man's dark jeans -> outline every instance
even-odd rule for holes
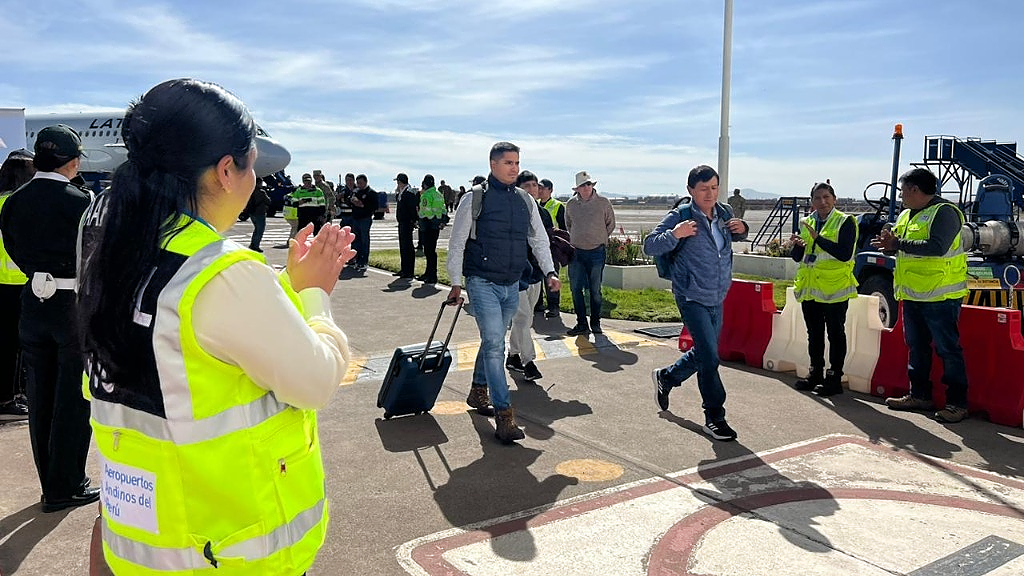
[[[591,322],[600,322],[602,302],[601,288],[603,271],[605,264],[605,245],[597,248],[590,250],[576,249],[574,258],[569,265],[569,277],[573,304],[577,318],[577,325],[588,326],[587,299],[584,294],[584,289],[589,293],[590,313]]]
[[[848,307],[848,301],[833,303],[823,303],[811,300],[800,302],[808,335],[808,350],[812,374],[816,370],[823,373],[824,367],[825,334],[827,329],[829,345],[829,368],[839,376],[843,374],[844,363],[847,350],[847,343],[845,331],[845,323]]]
[[[923,302],[904,300],[902,308],[904,325],[905,341],[909,349],[909,362],[908,371],[912,397],[932,400],[932,383],[930,379],[933,341],[937,353],[943,363],[944,374],[942,380],[947,386],[947,404],[967,408],[967,379],[965,363],[959,337],[958,322],[962,299],[955,298],[934,302]]]
[[[358,266],[367,266],[370,249],[370,230],[372,223],[372,217],[352,219],[351,224],[351,230],[356,236],[353,242],[353,247],[357,252],[355,259]]]
[[[249,247],[254,250],[259,250],[266,225],[266,214],[250,214],[250,219],[254,227],[254,230],[250,242]]]
[[[683,322],[693,339],[693,347],[680,356],[674,364],[664,369],[662,379],[672,387],[676,387],[696,373],[697,383],[703,401],[702,405],[707,423],[724,420],[726,392],[718,371],[719,365],[718,342],[722,327],[723,315],[721,305],[711,307],[676,296],[676,300]]]

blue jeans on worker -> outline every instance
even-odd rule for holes
[[[505,356],[505,338],[519,303],[519,295],[518,282],[508,285],[497,284],[478,276],[471,276],[466,278],[465,282],[473,312],[480,333],[481,343],[476,357],[472,381],[473,386],[487,384],[492,405],[496,411],[510,408],[510,395],[504,366]]]
[[[677,295],[676,300],[684,324],[693,339],[693,347],[687,351],[672,365],[664,369],[661,374],[662,381],[672,387],[676,387],[696,373],[698,387],[702,398],[706,421],[711,422],[723,420],[725,416],[724,404],[726,399],[726,392],[718,371],[719,365],[718,342],[723,320],[722,305],[706,306],[694,301],[686,301]]]
[[[351,229],[355,236],[353,243],[353,247],[356,251],[355,262],[356,266],[367,266],[370,249],[370,230],[372,223],[372,217],[365,218],[353,218],[351,221]]]
[[[923,302],[904,300],[902,308],[905,341],[909,349],[909,361],[908,372],[912,397],[932,401],[932,383],[930,377],[932,357],[932,342],[943,364],[942,382],[947,385],[947,404],[967,408],[967,379],[965,363],[959,337],[958,322],[962,300],[956,298],[933,302]]]
[[[591,322],[600,323],[602,303],[601,287],[603,271],[605,264],[605,245],[589,250],[576,249],[575,255],[569,265],[569,277],[574,309],[577,317],[577,326],[588,326],[588,318],[586,305],[587,299],[584,294],[584,289],[589,293],[590,315]]]

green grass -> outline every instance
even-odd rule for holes
[[[639,290],[625,290],[603,287],[602,292],[603,301],[602,316],[606,318],[651,322],[677,322],[681,320],[674,298],[669,290],[650,288]],[[399,271],[400,267],[399,251],[395,249],[371,251],[369,262],[371,266],[393,272]],[[793,281],[768,278],[743,274],[734,274],[737,279],[773,282],[774,286],[773,294],[776,305],[780,310],[785,305],[785,289],[793,285]],[[560,306],[562,312],[574,313],[571,295],[569,289],[567,268],[563,267],[559,273],[563,285]],[[438,249],[438,279],[440,284],[451,285],[445,264],[448,251]],[[425,270],[425,258],[416,257],[415,275],[423,274]]]
[[[625,290],[603,287],[602,292],[603,301],[602,317],[608,318],[655,322],[677,322],[681,320],[673,297],[669,291],[657,289]],[[372,250],[369,259],[370,266],[394,272],[400,271],[399,251],[394,249],[387,250]],[[569,289],[567,268],[563,267],[560,272],[560,278],[563,284],[560,306],[561,312],[574,313],[571,296]],[[438,279],[440,284],[451,285],[445,264],[448,251],[438,249]],[[415,269],[417,276],[425,271],[425,259],[417,256]]]

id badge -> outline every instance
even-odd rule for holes
[[[813,264],[816,260],[816,254],[809,254],[804,256],[803,263],[808,265]]]

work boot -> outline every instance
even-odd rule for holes
[[[494,411],[490,404],[488,388],[485,386],[472,386],[465,403],[477,411],[478,414],[489,417],[494,415]]]
[[[794,385],[794,389],[801,391],[812,391],[818,386],[824,384],[823,373],[823,369],[820,367],[811,366],[809,374],[807,378],[798,380]]]
[[[910,393],[900,397],[893,397],[885,399],[885,403],[890,410],[901,411],[934,411],[934,405],[931,400],[913,397]]]
[[[827,370],[823,383],[814,387],[813,392],[816,395],[822,397],[828,397],[843,393],[843,388],[841,382],[842,375],[837,373],[832,370]]]
[[[496,411],[496,424],[495,437],[505,444],[510,444],[517,440],[521,440],[525,438],[525,434],[516,424],[512,407]]]

